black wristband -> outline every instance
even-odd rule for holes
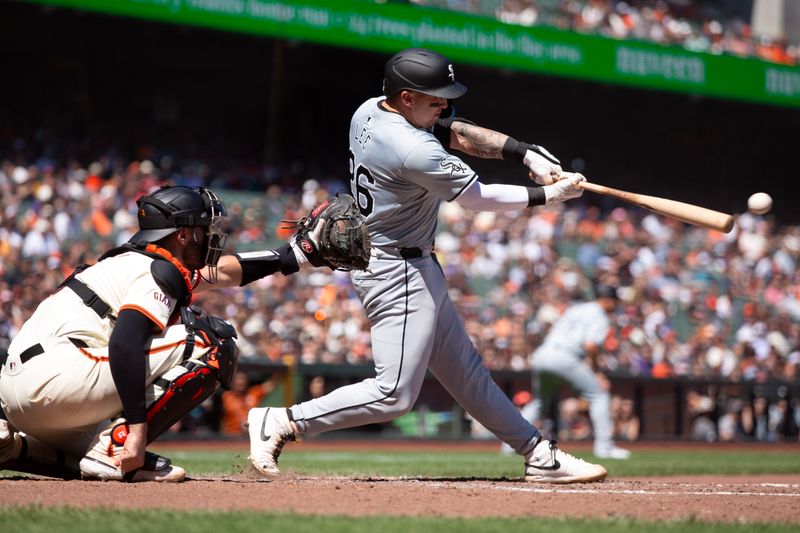
[[[241,267],[242,275],[240,286],[244,286],[256,280],[278,272],[288,275],[299,271],[299,266],[295,255],[290,245],[287,243],[277,249],[258,252],[235,254],[235,256],[239,261]]]
[[[523,162],[526,153],[530,148],[530,144],[518,141],[512,137],[508,137],[502,149],[502,158],[505,160],[512,160],[520,162]]]
[[[543,187],[527,187],[528,195],[528,207],[531,207],[539,205],[545,205],[546,201],[546,196]]]

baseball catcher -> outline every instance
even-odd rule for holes
[[[224,383],[237,358],[234,328],[220,320],[189,308],[194,293],[203,288],[240,282],[241,276],[231,280],[229,265],[220,275],[221,257],[227,265],[238,260],[222,256],[226,236],[223,226],[226,210],[223,201],[210,189],[187,187],[163,187],[137,201],[139,231],[126,243],[103,254],[93,265],[79,265],[54,294],[42,301],[11,342],[0,379],[0,468],[67,478],[77,477],[125,481],[182,481],[186,472],[165,458],[146,452],[147,443],[151,442]]]
[[[369,262],[370,254],[370,241],[365,220],[354,200],[349,194],[340,193],[316,207],[306,216],[297,221],[283,221],[285,229],[297,229],[293,242],[302,252],[310,264],[317,267],[326,266],[333,270],[366,270]]]
[[[165,186],[137,200],[139,230],[128,242],[103,254],[94,264],[79,266],[57,291],[42,302],[18,332],[0,363],[0,468],[55,477],[131,481],[175,482],[184,480],[186,472],[166,458],[147,451],[145,447],[220,387],[228,388],[237,363],[234,327],[190,304],[195,294],[209,289],[240,286],[277,273],[289,276],[307,265],[344,269],[365,268],[369,257],[369,242],[362,218],[350,197],[340,196],[324,203],[299,222],[298,234],[277,249],[224,255],[226,206],[214,192],[202,187]]]

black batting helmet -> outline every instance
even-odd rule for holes
[[[467,88],[456,81],[452,64],[442,55],[427,49],[419,48],[412,48],[398,52],[387,61],[384,72],[383,91],[386,96],[391,96],[402,90],[411,90],[438,97],[450,99],[458,98],[467,92]]]

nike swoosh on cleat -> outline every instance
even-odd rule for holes
[[[261,434],[261,440],[264,441],[268,441],[271,437],[271,435],[266,435],[265,432],[265,427],[267,416],[268,416],[269,408],[267,408],[265,412],[265,414],[262,421]]]
[[[535,469],[542,470],[557,470],[561,468],[560,462],[557,460],[555,460],[553,466],[546,466],[540,467],[530,464],[526,466],[528,466]]]

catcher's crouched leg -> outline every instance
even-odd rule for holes
[[[31,436],[16,430],[4,419],[0,417],[0,470],[7,470],[69,480],[81,478],[76,459],[71,459],[64,454],[48,446]]]
[[[212,368],[202,363],[188,361],[182,365],[173,368],[155,382],[154,386],[156,398],[147,409],[148,443],[154,440],[215,392],[218,385],[216,376]],[[124,473],[115,465],[115,458],[121,453],[128,432],[127,423],[124,418],[119,418],[102,427],[92,442],[89,450],[80,463],[80,469],[84,478],[123,481],[147,481],[178,482],[184,480],[186,474],[183,468],[173,465],[168,458],[147,451],[144,466],[132,472]]]
[[[187,332],[186,353],[188,360],[170,369],[154,381],[148,395],[152,400],[147,409],[148,444],[152,442],[214,393],[220,384],[228,389],[238,361],[238,351],[234,340],[236,336],[234,328],[219,318],[208,316],[195,307],[181,309],[182,320]],[[126,419],[120,418],[102,427],[91,444],[89,450],[80,463],[81,472],[84,478],[125,481],[149,481],[176,482],[185,479],[185,470],[171,464],[168,458],[147,452],[144,467],[124,474],[115,464],[115,457],[121,453],[128,432]]]

